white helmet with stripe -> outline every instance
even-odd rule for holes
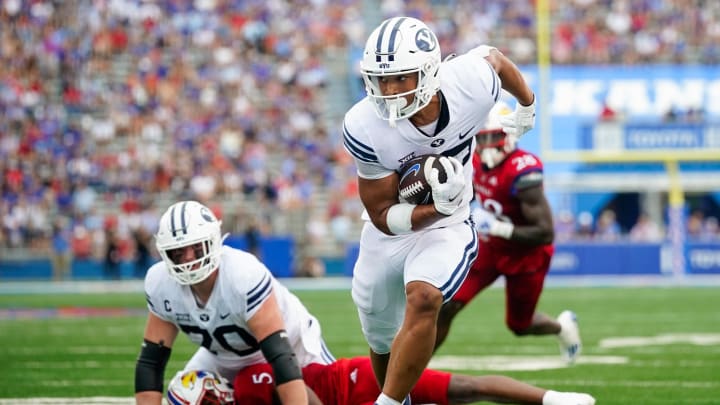
[[[169,207],[160,219],[158,232],[155,236],[157,249],[166,265],[171,276],[179,283],[183,285],[196,284],[206,279],[218,268],[223,238],[221,234],[221,222],[215,216],[209,208],[196,201],[181,201]],[[186,250],[187,246],[192,246],[193,254],[191,258],[187,258]]]
[[[371,34],[367,40],[360,68],[367,94],[374,106],[379,117],[388,121],[394,126],[396,120],[408,118],[428,104],[433,96],[440,88],[439,71],[441,60],[440,46],[436,36],[423,21],[408,17],[395,17],[383,21]],[[381,76],[418,73],[418,83],[416,89],[406,93],[386,96],[382,94],[378,81]],[[414,93],[414,99],[408,104],[403,96]]]

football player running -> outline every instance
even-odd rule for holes
[[[556,320],[536,310],[554,250],[553,243],[554,231],[551,210],[543,189],[543,163],[537,156],[517,147],[517,136],[502,129],[503,120],[510,109],[501,101],[492,110],[485,130],[478,132],[477,153],[473,155],[474,175],[473,183],[478,204],[473,210],[473,218],[480,237],[478,257],[459,291],[442,308],[438,322],[437,346],[441,345],[448,333],[453,318],[478,294],[501,276],[505,277],[506,326],[518,336],[535,335],[557,335],[562,356],[568,363],[574,362],[581,351],[581,342],[575,314],[571,311],[563,311]]]
[[[221,223],[207,207],[195,201],[181,201],[170,206],[160,219],[156,240],[156,247],[163,260],[148,269],[144,285],[149,311],[141,348],[135,371],[135,397],[138,404],[161,404],[165,366],[170,356],[172,346],[179,331],[184,332],[199,348],[183,370],[207,370],[231,381],[239,370],[252,364],[267,362],[273,369],[280,399],[283,404],[308,404],[308,393],[302,380],[301,367],[311,363],[325,364],[334,360],[323,343],[319,322],[307,310],[300,301],[275,279],[267,268],[251,254],[223,245]]]
[[[487,46],[480,46],[464,54],[442,62],[438,39],[424,22],[408,17],[395,17],[384,21],[373,31],[366,42],[361,68],[367,95],[346,113],[343,125],[344,145],[356,162],[360,197],[365,209],[359,256],[354,268],[352,296],[357,307],[363,333],[370,347],[370,355],[377,380],[383,391],[375,402],[380,405],[397,404],[405,400],[430,360],[436,340],[436,322],[442,303],[450,299],[460,287],[477,253],[477,235],[469,220],[471,195],[472,157],[475,146],[474,134],[479,131],[503,88],[517,98],[518,105],[508,129],[518,137],[534,126],[535,96],[516,66],[497,49]],[[440,160],[447,174],[447,181],[440,183],[438,170],[431,171],[428,181],[432,188],[433,203],[423,205],[414,205],[398,199],[398,167],[414,157],[431,153],[443,154]]]
[[[547,390],[518,381],[508,377],[496,375],[473,376],[426,369],[422,374],[410,393],[415,404],[435,404],[439,405],[472,403],[483,401],[502,403],[553,405],[595,405],[595,399],[588,394]],[[309,388],[313,390],[324,404],[361,405],[372,405],[380,392],[368,357],[355,357],[348,359],[339,359],[330,365],[312,364],[303,368],[304,379]],[[236,404],[251,405],[272,405],[276,403],[272,369],[265,363],[248,367],[239,372],[234,381],[234,396]]]

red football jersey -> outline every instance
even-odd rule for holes
[[[330,365],[312,364],[303,368],[303,376],[306,383],[316,394],[323,403],[330,405],[372,405],[380,392],[373,373],[369,357],[356,357],[351,359],[339,359]],[[274,388],[274,380],[271,366],[267,364],[258,364],[244,369],[239,372],[234,381],[235,399],[237,404],[260,405],[267,405],[272,404],[272,392]],[[433,403],[441,405],[447,405],[447,396],[450,380],[450,373],[432,370],[426,370],[422,375],[411,394],[413,401],[419,403]]]
[[[532,153],[516,148],[499,166],[489,169],[483,165],[477,153],[473,154],[473,185],[476,198],[484,209],[496,215],[500,220],[513,223],[515,225],[523,225],[527,223],[522,213],[520,202],[517,197],[519,180],[537,183],[543,181],[543,165],[541,160]],[[481,244],[489,245],[494,249],[498,249],[506,252],[510,251],[527,253],[529,247],[498,237],[490,237],[485,240],[481,240]]]

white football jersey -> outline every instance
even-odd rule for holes
[[[490,110],[498,99],[501,89],[500,79],[494,69],[484,58],[488,51],[488,46],[480,46],[467,53],[444,62],[440,65],[441,101],[441,112],[434,134],[424,134],[407,119],[399,120],[396,128],[390,127],[389,122],[378,117],[370,99],[366,97],[351,108],[345,116],[343,127],[344,146],[355,160],[359,176],[368,179],[377,179],[385,177],[398,170],[401,165],[416,156],[427,154],[440,154],[457,158],[464,166],[466,185],[463,197],[463,205],[452,215],[435,222],[431,227],[441,227],[466,220],[469,215],[469,203],[473,197],[472,180],[472,155],[475,149],[475,134],[482,129]],[[365,211],[363,219],[370,220]]]
[[[207,303],[201,308],[197,303],[189,286],[179,284],[170,276],[164,262],[159,262],[150,268],[145,279],[145,291],[149,310],[162,319],[174,324],[189,337],[191,341],[215,354],[221,363],[231,364],[234,369],[265,361],[257,341],[247,327],[247,323],[274,290],[292,347],[314,346],[312,352],[320,352],[324,347],[319,330],[319,323],[307,310],[297,297],[275,279],[267,268],[254,255],[223,245],[216,283]],[[299,353],[298,358],[303,367],[304,357]],[[313,337],[312,342],[307,342],[308,337]]]

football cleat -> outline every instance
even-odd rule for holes
[[[573,364],[579,356],[581,352],[582,346],[576,314],[569,310],[565,310],[558,316],[557,320],[561,326],[561,330],[558,336],[560,350],[562,358],[569,364]]]

